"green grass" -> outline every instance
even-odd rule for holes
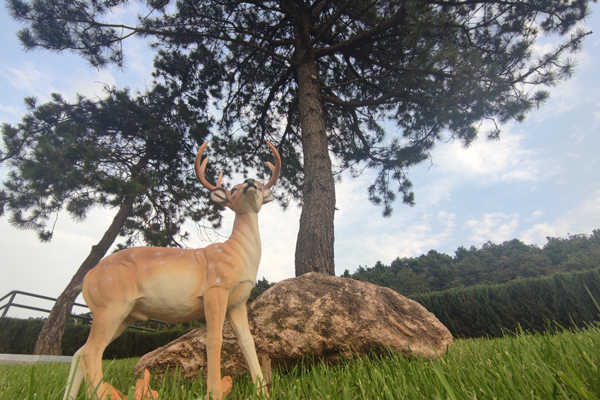
[[[600,399],[600,330],[597,326],[574,332],[565,331],[555,334],[523,334],[497,339],[479,339],[457,340],[444,357],[438,360],[408,359],[393,355],[377,357],[373,359],[361,358],[335,366],[317,365],[312,367],[302,366],[286,372],[277,370],[273,371],[273,399],[374,399]],[[68,372],[68,364],[43,364],[32,366],[0,365],[0,400],[61,399]],[[153,389],[158,390],[163,400],[196,399],[206,392],[204,381],[190,382],[172,378],[152,382]],[[132,372],[137,358],[104,363],[106,380],[125,393],[136,384]],[[234,379],[234,388],[228,399],[256,399],[249,377],[245,375]],[[83,390],[81,399],[86,398]]]

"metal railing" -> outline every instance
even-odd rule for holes
[[[37,298],[56,302],[56,298],[15,290],[10,292],[6,295],[0,298],[0,303],[7,298],[10,297],[7,304],[0,306],[0,310],[4,310],[0,318],[4,318],[6,315],[10,307],[22,308],[46,313],[50,313],[51,310],[15,303],[14,300],[17,294]],[[149,319],[149,321],[156,322],[160,325],[157,330],[131,325],[128,328],[145,331],[156,332],[162,330],[163,325],[170,329],[170,325],[165,321]],[[75,314],[71,313],[70,317],[83,320],[92,321],[94,317],[80,314]],[[88,308],[87,305],[79,303],[74,303],[74,306]]]

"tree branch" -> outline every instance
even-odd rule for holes
[[[342,52],[345,49],[353,47],[362,42],[364,42],[372,38],[378,34],[385,31],[398,24],[404,15],[405,3],[403,3],[399,10],[388,20],[366,31],[363,31],[353,36],[347,40],[322,49],[315,50],[315,54],[317,57],[321,57],[325,55]]]
[[[207,38],[247,46],[253,48],[273,57],[284,60],[293,65],[297,65],[297,61],[291,58],[284,56],[266,48],[257,45],[244,40],[232,38],[226,35],[217,35],[205,33],[189,32],[190,31],[181,32],[164,31],[130,26],[122,24],[115,24],[103,23],[93,20],[89,21],[83,20],[67,20],[76,23],[87,23],[99,28],[109,28],[124,29],[132,31],[125,38],[135,35],[153,35],[159,37],[184,37]],[[86,48],[75,47],[74,50],[81,50]],[[122,39],[118,39],[110,42],[114,43]],[[98,45],[94,47],[101,47]],[[238,33],[244,33],[243,31]]]
[[[327,22],[323,27],[319,28],[319,33],[309,42],[308,46],[311,47],[320,40],[323,35],[328,32],[331,27],[339,18],[342,14],[347,8],[351,2],[351,0],[347,0],[338,10],[334,16],[330,18]]]
[[[423,100],[413,96],[402,97],[407,94],[403,91],[395,91],[384,94],[377,98],[373,99],[358,101],[345,101],[340,98],[335,96],[325,95],[322,96],[323,101],[338,105],[347,108],[358,108],[368,106],[374,106],[382,104],[390,104],[400,102],[412,102],[431,107],[435,107],[435,104],[423,101]]]

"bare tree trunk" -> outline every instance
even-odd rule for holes
[[[34,351],[34,355],[61,355],[61,341],[67,324],[70,317],[71,311],[76,298],[81,291],[80,286],[87,272],[93,268],[104,256],[114,242],[127,218],[132,210],[135,196],[131,195],[125,197],[125,198],[111,224],[97,245],[94,245],[88,256],[80,266],[78,270],[65,289],[58,298],[52,309],[47,321],[44,325],[36,343]]]
[[[303,205],[300,220],[300,224],[295,254],[295,272],[297,277],[309,272],[317,272],[335,276],[334,251],[334,231],[335,191],[331,160],[328,151],[328,141],[325,124],[324,109],[322,104],[316,62],[312,51],[308,50],[297,69],[297,75],[299,90],[299,109],[303,146],[304,168]]]

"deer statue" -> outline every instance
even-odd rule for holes
[[[209,190],[212,200],[229,208],[235,212],[232,234],[226,242],[213,244],[201,249],[190,249],[147,247],[136,247],[117,252],[103,259],[85,277],[81,292],[94,317],[87,343],[74,355],[63,400],[75,399],[81,384],[85,378],[91,398],[123,397],[116,389],[102,381],[101,357],[107,345],[123,333],[132,322],[152,318],[175,323],[205,318],[207,326],[207,377],[208,397],[214,400],[222,399],[228,382],[221,378],[220,364],[223,323],[227,317],[251,372],[252,381],[266,394],[263,378],[248,321],[246,302],[256,281],[261,254],[261,243],[258,226],[258,214],[262,206],[275,198],[269,189],[276,183],[281,170],[281,159],[275,147],[267,141],[275,160],[275,166],[267,162],[273,175],[265,186],[254,179],[248,179],[228,190],[221,186],[223,174],[219,176],[217,186],[210,184],[204,176],[208,158],[199,164],[208,141],[200,147],[195,159],[195,170],[200,183]]]

